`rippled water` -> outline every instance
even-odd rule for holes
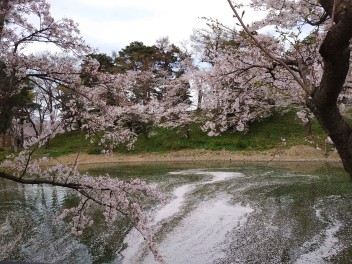
[[[315,172],[311,167],[297,171],[298,165],[283,169],[268,166],[240,165],[213,165],[216,167],[198,165],[188,166],[177,164],[161,169],[158,165],[147,167],[112,167],[107,169],[112,175],[119,170],[128,170],[129,176],[140,176],[158,185],[168,196],[167,204],[156,206],[150,213],[152,224],[155,230],[155,239],[159,249],[167,263],[205,263],[352,263],[352,182],[341,169],[317,165]],[[54,219],[61,209],[75,203],[75,196],[61,188],[44,186],[23,186],[0,180],[0,260],[19,260],[52,263],[155,263],[141,236],[123,220],[112,226],[105,224],[99,219],[95,219],[95,225],[81,237],[75,237],[70,234],[66,224]]]

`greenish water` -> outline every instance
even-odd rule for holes
[[[108,173],[112,176],[127,179],[138,177],[158,186],[168,197],[166,204],[157,206],[151,213],[151,223],[155,229],[155,240],[167,263],[352,263],[352,183],[348,175],[339,167],[331,164],[304,163],[252,164],[210,163],[186,163],[156,164],[120,165],[107,164],[82,167],[81,170],[88,170],[93,174]],[[66,223],[55,220],[57,215],[62,209],[75,203],[76,199],[73,193],[61,188],[45,186],[24,186],[0,180],[0,260],[19,260],[31,262],[62,263],[155,263],[139,234],[134,231],[125,220],[121,219],[113,225],[106,225],[99,216],[98,211],[94,213],[95,224],[81,237],[72,236]]]

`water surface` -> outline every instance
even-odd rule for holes
[[[352,182],[341,168],[329,165],[301,163],[297,164],[233,164],[227,163],[205,164],[177,164],[155,164],[107,166],[90,170],[94,174],[109,172],[116,177],[127,179],[138,176],[158,186],[168,196],[166,204],[156,206],[150,213],[150,221],[155,230],[155,240],[167,263],[350,263],[352,259]],[[0,260],[18,260],[53,263],[156,263],[141,237],[123,218],[113,225],[107,225],[95,213],[95,224],[82,237],[76,237],[70,234],[67,224],[56,220],[56,215],[64,208],[74,204],[77,200],[73,194],[62,188],[45,186],[24,186],[0,180]]]

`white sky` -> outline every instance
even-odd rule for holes
[[[179,46],[182,41],[188,40],[193,28],[201,28],[205,26],[205,21],[199,17],[211,17],[220,21],[229,26],[234,25],[235,21],[229,6],[226,0],[179,0],[175,1],[167,0],[47,0],[51,3],[53,16],[57,19],[64,17],[71,18],[78,23],[83,37],[92,47],[97,48],[101,51],[110,55],[112,51],[118,51],[133,41],[141,41],[147,45],[153,45],[158,38],[168,36],[171,42]]]

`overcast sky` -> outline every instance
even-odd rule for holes
[[[49,0],[52,7],[52,13],[56,19],[66,17],[71,18],[78,23],[83,37],[90,45],[110,55],[112,51],[118,51],[133,41],[141,41],[147,45],[153,45],[158,38],[168,36],[171,42],[178,45],[183,41],[188,40],[193,28],[199,28],[204,27],[205,23],[200,17],[211,17],[220,21],[230,26],[234,25],[234,20],[230,9],[226,0],[180,0],[176,1],[166,0]]]

